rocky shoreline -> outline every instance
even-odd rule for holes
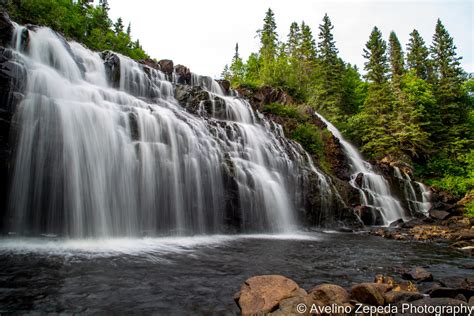
[[[299,287],[297,283],[290,279],[280,275],[262,275],[249,278],[242,284],[239,292],[235,294],[234,299],[244,316],[249,315],[454,315],[468,315],[474,311],[474,277],[456,278],[438,280],[434,279],[432,274],[422,267],[415,267],[411,269],[401,269],[394,275],[376,275],[373,281],[351,285],[350,289],[333,284],[320,284],[307,291]]]
[[[406,241],[416,241],[433,242],[448,243],[453,250],[462,252],[467,254],[474,255],[474,218],[463,216],[453,216],[442,220],[431,217],[416,219],[403,223],[389,227],[378,227],[374,228],[369,232],[373,235],[385,238]]]

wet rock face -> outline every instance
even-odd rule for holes
[[[115,53],[108,51],[104,51],[106,52],[101,53],[101,57],[104,61],[105,69],[106,69],[106,73],[109,79],[109,82],[111,82],[113,87],[118,88],[120,85],[120,59]]]
[[[218,83],[222,89],[225,93],[227,95],[229,94],[230,90],[230,85],[231,87],[230,81],[226,80],[217,80]]]
[[[199,87],[177,84],[175,91],[175,97],[181,105],[187,109],[191,113],[199,115],[210,116],[217,118],[225,118],[226,109],[226,105],[224,100],[217,96],[213,95]]]
[[[370,226],[376,226],[383,225],[384,223],[383,219],[382,214],[379,209],[373,207],[360,205],[355,207],[355,210],[357,214],[364,224]]]
[[[13,35],[13,25],[8,15],[5,11],[1,12],[0,13],[0,45],[6,47],[4,46],[8,46],[11,42]]]
[[[138,62],[153,69],[157,70],[161,70],[160,66],[155,60],[148,58],[147,59],[143,59]]]
[[[7,200],[7,194],[9,190],[9,179],[12,151],[11,140],[16,133],[16,126],[12,121],[15,110],[17,106],[23,98],[23,91],[27,81],[26,70],[23,65],[13,59],[13,55],[11,50],[0,47],[0,216],[2,219],[6,210]]]
[[[178,78],[177,80],[179,84],[187,85],[191,85],[191,79],[192,75],[190,69],[182,65],[176,65],[174,69]]]

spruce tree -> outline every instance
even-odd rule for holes
[[[301,33],[299,25],[295,22],[293,22],[290,26],[290,30],[288,35],[288,39],[286,47],[287,49],[287,54],[292,58],[297,58],[298,56],[298,48],[300,47],[301,37]]]
[[[377,27],[374,27],[370,35],[369,41],[366,44],[366,48],[362,51],[364,51],[363,57],[367,59],[367,61],[365,64],[365,69],[367,72],[365,76],[368,80],[377,84],[381,84],[387,81],[387,73],[388,69],[386,53],[386,44],[382,37],[381,33]]]
[[[437,134],[437,140],[452,144],[457,141],[459,137],[465,137],[470,132],[466,125],[468,116],[468,106],[467,97],[462,88],[464,76],[459,61],[461,58],[456,56],[456,48],[452,38],[440,20],[438,18],[431,48],[431,52],[433,68],[433,83],[434,93],[438,103],[439,109],[439,113],[443,127]]]
[[[260,56],[262,68],[260,74],[260,78],[264,84],[270,84],[274,78],[275,74],[275,60],[277,55],[278,41],[278,35],[276,31],[277,26],[275,20],[273,11],[269,8],[266,13],[264,20],[264,24],[262,29],[257,32],[260,38],[261,45],[260,52]]]
[[[303,59],[311,63],[315,61],[316,59],[316,44],[312,34],[311,28],[303,21],[301,24],[301,35],[300,54]]]
[[[417,76],[423,80],[427,80],[429,76],[429,52],[422,37],[420,35],[418,31],[415,28],[410,34],[409,42],[407,45],[407,68],[410,70],[414,70]]]
[[[231,77],[231,83],[233,87],[237,86],[243,82],[245,73],[244,64],[241,58],[240,57],[239,51],[239,47],[238,43],[236,43],[234,56],[232,60],[232,63],[230,67]]]
[[[314,89],[314,101],[316,108],[332,119],[338,119],[344,110],[343,105],[344,94],[343,87],[343,74],[344,66],[342,62],[338,57],[338,53],[332,33],[333,26],[327,14],[325,14],[322,23],[319,27],[318,59]]]
[[[391,71],[391,76],[393,80],[399,80],[402,75],[403,75],[404,71],[404,57],[401,45],[394,31],[392,31],[389,36],[389,51]]]

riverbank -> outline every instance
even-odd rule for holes
[[[404,223],[401,222],[391,227],[381,227],[373,228],[370,233],[376,236],[380,236],[389,239],[402,240],[408,240],[447,243],[454,250],[462,252],[467,254],[474,255],[474,218],[463,216],[454,216],[443,219],[436,219],[432,217],[414,219]]]
[[[251,277],[242,284],[240,291],[233,296],[243,316],[252,315],[394,315],[471,315],[474,311],[474,277],[439,279],[434,279],[432,274],[422,267],[415,267],[408,270],[401,270],[393,276],[378,274],[372,281],[355,284],[345,288],[335,284],[319,284],[306,291],[292,280],[280,275],[264,275]]]

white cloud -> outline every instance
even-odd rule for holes
[[[312,28],[314,36],[317,36],[318,28],[324,13],[328,13],[334,25],[334,37],[341,56],[344,60],[363,67],[362,50],[373,26],[378,26],[386,38],[391,30],[395,31],[404,47],[411,31],[416,28],[424,38],[426,43],[430,44],[436,21],[439,16],[457,45],[459,55],[463,57],[462,64],[466,71],[473,72],[474,47],[473,40],[473,3],[468,0],[436,1],[360,1],[352,0],[338,1],[294,0],[290,1],[276,0],[246,0],[236,1],[214,0],[147,1],[143,0],[109,0],[111,17],[115,19],[120,16],[124,19],[125,23],[132,22],[132,36],[139,38],[145,50],[153,57],[159,59],[168,58],[187,66],[194,72],[218,77],[225,64],[230,62],[233,55],[235,43],[239,42],[241,56],[246,57],[258,48],[258,40],[255,36],[256,30],[260,28],[266,10],[270,6],[275,13],[278,29],[281,39],[285,40],[291,22],[304,20]]]

